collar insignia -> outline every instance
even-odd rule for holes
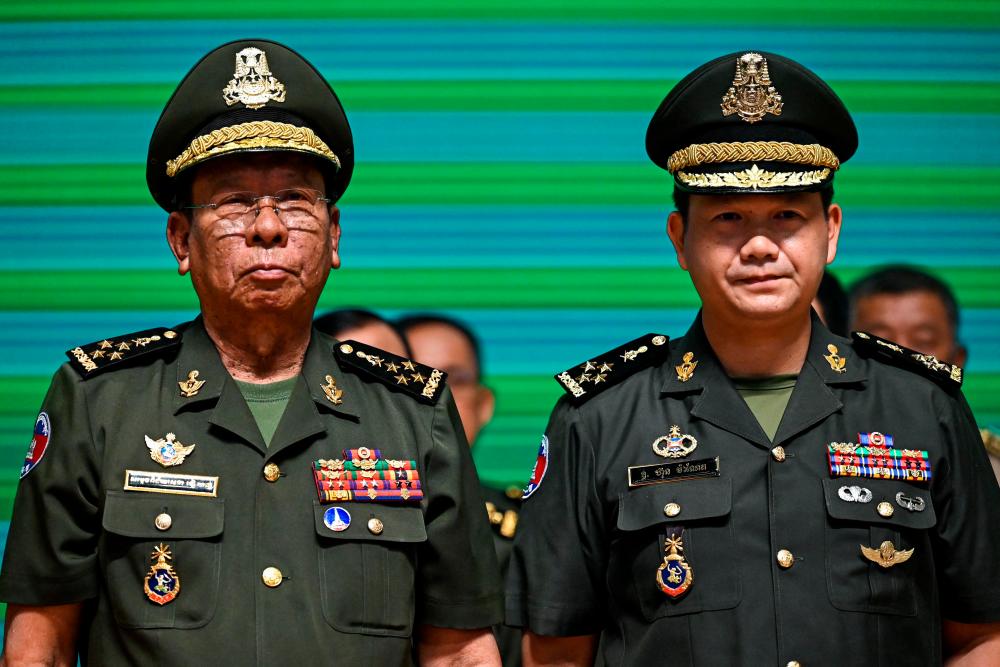
[[[204,380],[198,380],[199,374],[199,370],[191,370],[186,380],[178,382],[181,396],[187,398],[196,396],[205,382]]]

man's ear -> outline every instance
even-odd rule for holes
[[[688,267],[685,255],[685,248],[684,244],[685,238],[684,220],[679,211],[674,211],[669,214],[667,225],[667,233],[673,245],[677,257],[678,263],[682,269],[688,270]]]
[[[332,203],[329,208],[330,226],[329,232],[330,236],[331,264],[333,269],[339,269],[341,262],[339,251],[339,244],[341,235],[340,218],[340,213],[339,208]]]
[[[828,229],[827,236],[827,253],[826,262],[828,265],[832,263],[836,257],[837,249],[842,223],[843,213],[841,207],[837,204],[831,204],[827,210],[827,225]]]
[[[192,221],[188,214],[177,211],[169,213],[166,234],[168,243],[178,264],[178,273],[183,276],[190,271],[190,237],[192,225]]]

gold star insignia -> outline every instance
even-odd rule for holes
[[[584,373],[577,377],[576,380],[578,383],[582,383],[590,380],[592,376],[588,373]]]
[[[399,384],[408,385],[409,381],[404,375],[400,374],[399,374],[395,376],[395,380],[396,380],[398,385]]]
[[[597,367],[592,361],[588,361],[583,365],[581,365],[585,373],[597,369]]]
[[[399,366],[393,362],[389,362],[385,367],[386,371],[392,373],[397,373],[399,370]]]
[[[596,384],[606,381],[606,374],[602,373],[595,375],[593,379],[593,383]]]
[[[614,363],[602,363],[602,364],[599,370],[600,373],[606,373],[612,371],[612,366],[613,368]]]
[[[104,350],[99,348],[99,349],[93,351],[90,355],[91,357],[96,359],[98,358],[102,358],[106,355],[105,354]]]
[[[103,349],[107,349],[113,347],[112,343],[109,341],[105,339],[99,343],[100,348]]]
[[[421,383],[425,383],[426,380],[424,376],[418,372],[414,372],[416,373],[411,374],[412,380],[415,382]]]
[[[115,351],[111,353],[110,358],[112,360],[119,360],[123,358],[123,356],[120,352],[116,351]]]
[[[123,342],[118,345],[118,350],[121,351],[128,351],[131,349],[128,343],[124,342]]]
[[[408,360],[407,360],[403,362],[402,367],[407,370],[413,371],[417,370],[416,369],[412,361]]]

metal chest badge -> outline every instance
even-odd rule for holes
[[[153,552],[151,556],[154,562],[144,580],[144,591],[149,600],[160,605],[164,605],[174,600],[180,592],[181,584],[180,578],[176,573],[173,568],[167,561],[172,559],[169,547],[161,543]]]
[[[150,452],[151,458],[164,467],[169,467],[182,464],[188,455],[192,452],[196,445],[192,444],[186,446],[177,440],[175,434],[171,433],[167,433],[165,437],[155,440],[151,439],[148,435],[144,436],[146,445]]]
[[[672,598],[682,597],[689,589],[693,582],[693,571],[681,553],[683,550],[682,531],[665,538],[665,547],[668,552],[664,557],[663,563],[657,568],[656,579],[657,583],[662,592]]]
[[[223,91],[223,97],[228,107],[240,102],[248,108],[253,109],[262,108],[268,101],[285,102],[285,86],[272,75],[264,51],[255,47],[247,47],[236,53],[234,75]]]
[[[668,435],[660,437],[653,441],[652,448],[657,455],[668,458],[680,458],[688,455],[696,449],[698,442],[693,436],[686,434],[682,434],[678,425],[671,425]]]
[[[748,52],[738,58],[736,65],[736,72],[731,86],[723,98],[721,108],[724,116],[738,114],[741,119],[751,124],[761,120],[769,113],[780,117],[783,105],[782,97],[772,85],[767,62],[765,58],[758,53]]]

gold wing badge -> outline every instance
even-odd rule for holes
[[[193,444],[186,446],[176,440],[175,434],[167,432],[166,437],[154,440],[147,435],[144,436],[146,445],[150,452],[151,458],[164,467],[170,467],[182,464],[187,456],[192,452],[196,445]]]
[[[887,540],[882,543],[878,549],[860,545],[860,548],[863,556],[870,561],[884,568],[889,568],[907,561],[912,555],[915,549],[896,550],[892,542]]]

